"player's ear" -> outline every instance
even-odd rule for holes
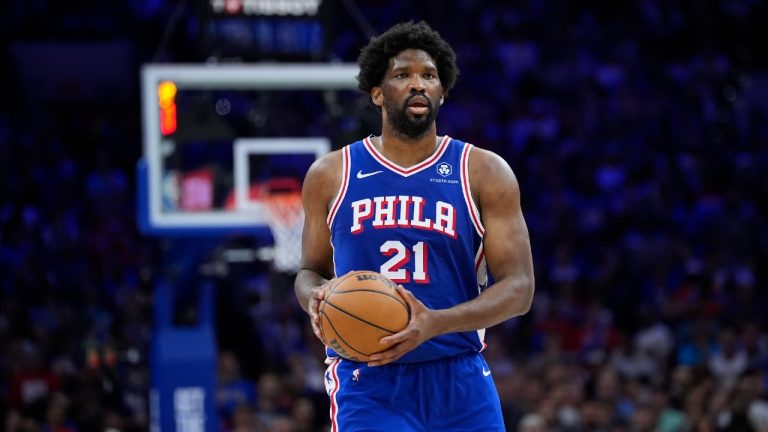
[[[439,105],[442,105],[444,102],[444,95],[441,95],[440,99],[439,100]]]
[[[379,107],[382,107],[384,101],[382,89],[379,87],[373,87],[370,92],[373,104]]]

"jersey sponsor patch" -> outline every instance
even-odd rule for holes
[[[437,165],[437,173],[443,177],[446,177],[451,175],[453,171],[453,169],[451,165],[445,162],[443,162]]]

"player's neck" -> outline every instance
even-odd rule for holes
[[[417,138],[411,138],[386,130],[382,131],[382,135],[372,139],[372,142],[387,159],[402,167],[409,167],[417,164],[427,159],[435,152],[439,142],[435,129],[433,127],[428,133],[421,137]]]

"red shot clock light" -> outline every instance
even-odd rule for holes
[[[177,128],[177,112],[175,98],[177,91],[176,85],[171,81],[164,81],[158,84],[158,98],[160,110],[160,128],[162,135],[167,136],[175,132]]]

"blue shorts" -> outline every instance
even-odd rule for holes
[[[383,431],[479,431],[488,432],[505,431],[499,399],[489,368],[481,354],[471,353],[450,358],[418,363],[391,364],[375,367],[343,359],[333,359],[325,374],[326,390],[330,398],[331,408],[332,432]]]

